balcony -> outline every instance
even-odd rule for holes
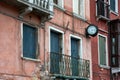
[[[51,76],[55,76],[55,78],[62,79],[83,79],[81,80],[88,79],[90,76],[90,64],[89,60],[85,60],[80,58],[72,57],[67,55],[55,53],[53,53],[51,51],[50,56],[50,72]]]
[[[107,20],[109,20],[109,12],[110,14],[109,6],[108,2],[104,2],[103,0],[97,0],[96,4],[97,2],[97,15],[98,19]]]
[[[20,15],[20,16],[26,14],[30,12],[32,12],[37,15],[41,17],[45,16],[49,16],[52,15],[53,17],[53,0],[0,0],[2,1],[8,5],[10,5],[17,8],[20,12],[19,11]]]

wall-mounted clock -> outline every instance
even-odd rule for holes
[[[98,31],[98,27],[92,24],[90,24],[86,29],[86,35],[88,36],[92,36],[93,37],[97,35]]]

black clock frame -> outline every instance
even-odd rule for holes
[[[86,29],[86,34],[87,38],[89,36],[95,37],[97,35],[98,31],[98,27],[93,24],[90,24]],[[88,29],[90,26],[95,26],[96,30],[97,30],[95,34],[89,34]]]

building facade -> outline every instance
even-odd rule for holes
[[[91,40],[92,46],[92,60],[93,76],[93,80],[120,80],[119,69],[120,63],[119,52],[118,43],[119,45],[119,40],[117,36],[116,31],[119,32],[119,28],[118,27],[119,23],[120,15],[119,17],[120,11],[120,1],[118,0],[91,0],[91,5],[94,5],[92,6],[91,7],[91,23],[92,23],[97,26],[98,26],[98,30],[99,29],[97,37],[92,38]]]
[[[120,59],[119,46],[119,42],[120,12],[120,1],[118,0],[60,0],[5,0],[1,0],[0,3],[0,54],[1,52],[0,61],[0,79],[3,80],[120,80]]]
[[[1,0],[0,3],[0,54],[1,52],[0,61],[0,79],[3,80],[66,80],[74,80],[72,79],[81,80],[93,80],[92,75],[92,67],[91,46],[91,41],[89,37],[86,37],[86,29],[87,27],[90,23],[90,1],[88,0],[68,0],[70,1],[64,0],[8,0]]]

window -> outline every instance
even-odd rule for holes
[[[63,54],[62,56],[63,52],[63,48],[64,50],[63,45],[63,32],[59,30],[52,27],[50,27],[50,73],[55,74],[59,74],[61,71],[60,63],[62,63],[62,58]]]
[[[78,76],[79,74],[79,65],[80,51],[80,40],[75,38],[71,37],[71,61],[72,65],[71,63],[72,67],[72,75],[74,76]]]
[[[108,60],[107,49],[107,37],[106,37],[102,35],[98,35],[99,43],[99,64],[102,66],[108,66],[108,61],[107,58]]]
[[[104,18],[105,19],[109,18],[109,7],[108,0],[97,0],[97,16],[100,17]]]
[[[63,8],[63,0],[53,0],[54,4],[58,6]]]
[[[110,0],[110,9],[115,12],[118,12],[118,0]]]
[[[37,53],[36,55],[37,51],[37,41],[38,43],[37,36],[37,28],[33,27],[23,24],[23,57],[35,59],[37,58]]]
[[[73,0],[73,13],[74,13],[82,17],[86,16],[85,15],[84,13],[85,9],[84,7],[85,7],[84,1],[86,0]]]

